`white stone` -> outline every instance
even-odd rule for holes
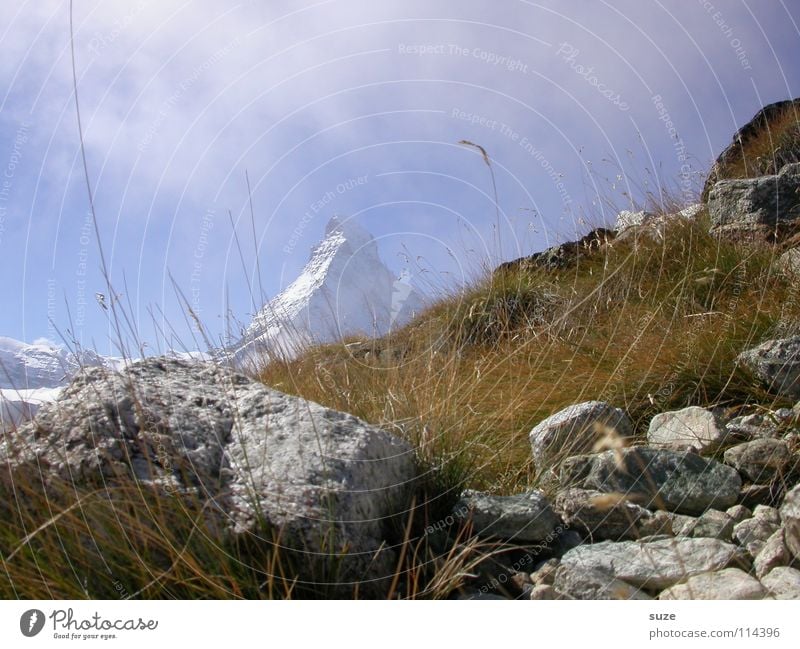
[[[691,577],[685,582],[671,587],[660,594],[658,599],[665,600],[754,600],[763,599],[769,594],[759,581],[740,569],[736,568],[729,568],[718,571],[702,574]]]

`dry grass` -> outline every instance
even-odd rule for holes
[[[800,162],[800,117],[796,108],[790,106],[781,112],[758,137],[747,140],[735,157],[721,168],[717,179],[736,178],[752,178],[764,175],[775,174],[786,164]]]
[[[404,435],[418,446],[420,456],[440,469],[443,489],[451,493],[466,485],[502,493],[515,492],[534,484],[527,433],[537,422],[571,403],[600,398],[628,410],[641,434],[654,413],[693,404],[737,407],[750,403],[773,404],[773,399],[733,363],[738,352],[765,339],[794,332],[792,323],[800,321],[799,289],[773,269],[774,249],[721,241],[710,236],[704,213],[695,222],[673,220],[660,237],[615,243],[571,269],[556,272],[524,271],[489,277],[461,294],[443,300],[391,338],[354,345],[337,344],[314,348],[297,360],[270,364],[260,376],[267,384],[358,416]]]
[[[393,598],[449,597],[510,549],[478,541],[464,528],[430,534],[430,527],[447,518],[463,486],[507,494],[543,484],[531,465],[528,432],[537,422],[572,403],[602,398],[629,411],[641,435],[653,413],[691,404],[774,408],[781,404],[735,366],[734,358],[743,349],[770,337],[796,333],[800,315],[800,289],[774,270],[774,249],[718,240],[708,235],[705,215],[692,222],[672,220],[661,237],[616,242],[562,271],[515,271],[489,276],[458,294],[443,299],[403,329],[383,340],[351,340],[310,349],[296,360],[272,359],[260,376],[269,385],[350,413],[400,434],[413,443],[428,480],[413,497],[408,518],[394,522],[399,543],[396,573],[388,589]],[[80,491],[68,484],[43,486],[37,476],[0,479],[0,555],[3,559],[0,596],[35,598],[294,598],[345,596],[328,585],[336,580],[337,557],[321,563],[312,579],[298,580],[299,569],[290,553],[277,549],[280,539],[273,530],[262,530],[269,543],[238,540],[210,524],[206,505],[151,492],[134,485]],[[358,583],[346,595],[360,597]]]
[[[414,444],[426,481],[413,496],[407,518],[393,522],[399,543],[396,572],[387,588],[390,598],[447,598],[507,552],[525,551],[482,542],[470,534],[469,526],[428,533],[447,517],[464,486],[507,494],[542,485],[543,467],[532,467],[528,433],[542,419],[573,403],[600,398],[629,411],[641,436],[654,413],[694,404],[738,408],[754,403],[767,410],[782,405],[735,365],[737,353],[768,338],[800,333],[800,288],[774,269],[774,247],[722,241],[709,235],[706,213],[691,222],[673,218],[658,236],[615,241],[563,271],[520,269],[485,274],[471,285],[444,297],[400,331],[380,340],[353,339],[310,348],[297,358],[267,357],[258,378],[270,386],[355,415],[404,437]],[[345,596],[329,585],[336,581],[339,556],[319,563],[312,578],[300,582],[297,558],[280,547],[280,533],[262,529],[263,541],[237,539],[210,523],[206,504],[146,490],[131,482],[92,491],[67,484],[42,484],[38,476],[0,475],[0,558],[0,596],[32,598],[284,598]],[[793,118],[783,115],[771,131],[772,140],[749,144],[743,170],[728,170],[725,175],[768,173],[788,155],[798,157],[798,133]],[[639,188],[650,212],[674,213],[681,207],[659,183],[644,180]],[[353,584],[349,596],[360,597],[360,584]],[[492,172],[489,156],[481,147],[476,146]]]
[[[363,584],[341,582],[337,574],[343,556],[318,557],[311,569],[306,554],[294,553],[281,544],[281,534],[265,528],[258,534],[234,537],[210,516],[209,504],[156,491],[127,481],[92,490],[50,480],[46,486],[34,477],[15,475],[13,482],[6,473],[0,481],[0,555],[2,559],[0,597],[34,599],[199,599],[230,599],[361,598]],[[422,488],[409,506],[410,516],[396,523],[399,542],[395,573],[384,589],[390,598],[446,598],[463,586],[478,565],[501,550],[462,531],[452,534],[427,534],[426,528],[448,514],[453,503]]]

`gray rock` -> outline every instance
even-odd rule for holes
[[[641,226],[656,219],[656,214],[651,212],[645,211],[634,212],[626,210],[619,212],[615,221],[615,231],[620,232],[630,227]]]
[[[741,522],[753,516],[752,511],[745,506],[738,504],[729,508],[726,512],[731,518],[734,522],[734,524]]]
[[[681,535],[695,538],[714,538],[728,542],[732,541],[734,526],[735,525],[733,520],[727,513],[712,509],[706,512],[683,527],[681,531]]]
[[[566,458],[561,462],[559,474],[559,484],[563,487],[571,487],[582,484],[590,472],[596,456],[592,454],[583,454]]]
[[[771,535],[755,558],[753,563],[756,576],[761,579],[776,567],[787,566],[791,561],[791,555],[784,541],[784,532],[781,527]]]
[[[779,433],[777,425],[770,418],[758,413],[736,417],[727,422],[726,426],[732,437],[740,438],[743,441],[749,441],[753,439],[764,438],[779,438]]]
[[[776,264],[779,269],[788,276],[793,279],[800,279],[800,248],[796,247],[784,252],[778,259]]]
[[[718,413],[705,408],[693,406],[680,410],[661,413],[653,417],[650,423],[647,438],[649,444],[654,447],[671,448],[675,449],[689,447],[693,448],[702,454],[712,452],[719,448],[726,440],[728,434],[724,423]]]
[[[570,528],[580,530],[594,540],[611,540],[636,539],[652,532],[649,526],[653,514],[641,506],[628,501],[622,495],[606,494],[598,491],[573,488],[558,493],[554,502],[554,509]]]
[[[787,338],[768,341],[754,348],[741,353],[737,358],[737,363],[746,367],[756,375],[765,385],[770,390],[782,396],[794,399],[800,398],[800,335]]]
[[[718,571],[702,574],[691,577],[684,583],[678,584],[662,592],[659,596],[659,600],[754,600],[763,599],[769,594],[759,581],[742,570],[737,568],[729,568]]]
[[[483,538],[493,538],[513,541],[520,544],[554,540],[556,535],[554,531],[560,522],[543,493],[536,491],[509,496],[495,496],[473,491],[465,491],[455,508],[455,512],[467,512],[463,515],[471,520],[474,534]]]
[[[750,179],[733,179],[719,181],[711,190],[708,200],[708,208],[712,226],[710,231],[715,234],[751,237],[755,236],[769,238],[776,234],[780,234],[796,223],[800,215],[800,163],[786,164],[778,174],[758,177]]]
[[[737,445],[726,450],[724,454],[725,463],[735,467],[742,475],[756,483],[769,483],[781,476],[789,465],[791,458],[791,454],[787,444],[782,440],[763,438]]]
[[[619,243],[628,242],[636,243],[643,239],[658,241],[663,241],[669,224],[677,219],[690,220],[694,219],[705,206],[696,203],[687,207],[676,213],[667,214],[642,211],[638,212],[623,211],[618,214],[615,225],[616,236],[611,245],[615,246]]]
[[[699,515],[709,508],[724,509],[736,503],[741,487],[741,479],[734,469],[717,462],[694,454],[639,447],[606,452],[597,456],[590,473],[585,482],[585,487],[605,492],[615,492],[625,494],[629,499],[649,508],[660,509],[692,515]]]
[[[775,525],[780,525],[781,522],[779,510],[773,507],[765,505],[757,505],[753,511],[753,517],[766,521]]]
[[[800,483],[790,491],[786,495],[780,510],[780,514],[785,530],[785,543],[796,559],[800,560]]]
[[[684,532],[692,529],[696,523],[697,519],[696,517],[689,516],[678,514],[670,513],[672,524],[672,531],[675,536],[688,536],[690,535]]]
[[[42,407],[35,423],[26,424],[1,452],[0,464],[9,465],[12,475],[41,469],[48,480],[58,477],[86,487],[111,481],[133,483],[208,501],[209,517],[216,517],[229,534],[247,536],[249,541],[271,543],[271,535],[280,530],[282,546],[303,553],[300,565],[305,578],[318,579],[317,563],[332,555],[341,554],[339,582],[360,581],[364,596],[379,595],[385,585],[378,581],[391,575],[397,562],[389,547],[399,540],[387,535],[389,518],[404,514],[417,473],[412,448],[402,440],[353,417],[277,391],[216,365],[153,357],[134,364],[119,374],[98,367],[83,372],[67,387],[57,402]]]
[[[800,570],[790,567],[776,567],[764,577],[760,580],[763,585],[776,599],[785,600],[795,600],[800,599]]]
[[[745,558],[736,546],[714,539],[674,538],[645,543],[633,541],[615,543],[609,542],[578,546],[561,557],[563,565],[577,569],[598,569],[632,585],[647,590],[663,590],[689,577],[706,572],[714,571],[745,562]]]
[[[653,598],[640,590],[602,570],[591,568],[578,568],[570,566],[561,565],[556,572],[553,586],[563,599],[576,600],[648,600]]]
[[[629,438],[633,431],[633,424],[625,412],[604,402],[590,401],[571,406],[545,419],[532,429],[529,436],[532,449],[533,459],[538,472],[542,472],[554,457],[576,455],[591,451],[598,440],[607,436],[611,430],[619,438]]]
[[[734,527],[733,536],[737,543],[746,549],[749,554],[753,557],[757,556],[763,549],[767,541],[778,529],[778,525],[764,519],[754,517],[738,524]]]

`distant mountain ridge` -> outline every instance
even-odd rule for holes
[[[53,388],[61,386],[76,372],[83,367],[115,366],[117,361],[100,355],[92,350],[84,350],[74,353],[62,347],[46,341],[40,341],[30,344],[0,336],[0,389],[30,389]]]
[[[56,399],[64,385],[82,368],[99,367],[117,368],[123,360],[115,358],[102,356],[91,350],[82,350],[76,353],[47,341],[37,341],[31,344],[0,336],[0,427],[17,424],[22,420],[31,418],[42,403]]]

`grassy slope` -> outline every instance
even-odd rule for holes
[[[571,403],[600,397],[629,410],[642,433],[653,413],[694,403],[736,406],[754,402],[769,407],[782,406],[733,366],[737,352],[764,339],[794,332],[788,323],[800,322],[800,290],[772,268],[776,250],[717,241],[709,236],[703,214],[696,223],[672,222],[662,239],[615,244],[572,269],[556,272],[512,272],[480,281],[457,296],[445,298],[389,339],[316,347],[291,363],[272,361],[261,378],[273,386],[354,414],[413,440],[432,478],[426,493],[417,495],[414,524],[409,525],[393,592],[404,597],[446,596],[492,549],[466,538],[443,541],[421,531],[445,515],[462,485],[509,493],[536,484],[527,439],[530,428],[543,418]],[[70,485],[42,487],[37,476],[0,480],[0,557],[0,597],[54,598],[175,597],[326,597],[326,588],[294,583],[291,561],[268,544],[239,548],[207,526],[201,506],[142,491],[135,485],[78,492]]]
[[[260,376],[266,383],[398,431],[419,445],[421,457],[445,469],[445,485],[454,489],[463,484],[504,494],[532,485],[534,474],[528,444],[528,431],[542,419],[572,403],[599,398],[629,410],[642,434],[653,413],[694,404],[737,407],[750,403],[780,405],[733,364],[737,353],[767,338],[793,333],[791,323],[800,321],[800,291],[773,267],[776,249],[725,242],[709,236],[707,218],[702,212],[695,222],[671,220],[662,238],[617,242],[573,268],[557,272],[513,272],[486,278],[460,295],[444,299],[391,338],[365,343],[385,353],[358,357],[350,351],[364,346],[331,345],[313,349],[293,363],[272,362]]]

